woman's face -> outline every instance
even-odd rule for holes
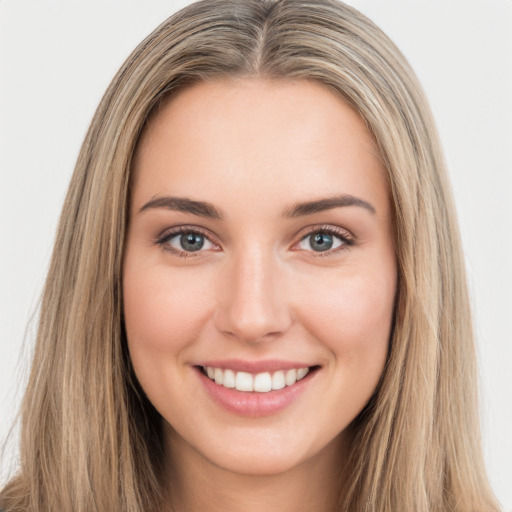
[[[255,78],[195,85],[165,103],[149,122],[136,151],[129,227],[123,277],[125,317],[129,351],[137,378],[149,399],[165,420],[168,446],[181,457],[190,457],[238,473],[275,474],[342,448],[348,425],[362,410],[376,388],[386,361],[396,285],[396,268],[391,211],[385,172],[372,137],[362,120],[342,99],[317,83],[305,81],[272,83]]]

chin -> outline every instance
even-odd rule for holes
[[[217,461],[213,460],[209,462],[226,471],[240,475],[253,476],[273,476],[286,473],[298,466],[307,459],[297,454],[286,454],[269,450],[264,453],[245,453],[236,456],[232,455],[227,457],[219,457]]]
[[[321,439],[308,436],[306,432],[302,431],[303,435],[293,436],[294,426],[284,429],[277,429],[267,428],[231,430],[226,436],[209,437],[204,435],[199,439],[185,439],[172,428],[172,439],[167,438],[171,443],[175,458],[182,461],[186,454],[191,455],[203,466],[215,467],[224,471],[235,474],[249,476],[273,476],[288,473],[308,462],[323,458],[329,452],[338,462],[345,437],[342,432],[332,438]]]

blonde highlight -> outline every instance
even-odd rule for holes
[[[34,360],[21,414],[20,471],[0,492],[0,506],[7,511],[34,511],[56,510],[140,512],[159,509],[163,499],[160,418],[136,382],[127,352],[124,332],[121,278],[130,193],[132,157],[142,130],[160,102],[194,83],[227,78],[257,77],[272,80],[316,80],[353,105],[371,129],[386,167],[394,211],[399,282],[394,328],[386,369],[374,397],[352,425],[355,436],[346,472],[351,482],[340,499],[340,510],[374,512],[402,510],[429,511],[499,511],[486,478],[478,429],[475,352],[463,258],[454,209],[441,148],[428,104],[412,69],[388,37],[359,12],[335,0],[202,0],[176,13],[153,32],[133,52],[113,80],[97,110],[83,144],[63,208],[43,297]]]

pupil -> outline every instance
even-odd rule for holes
[[[310,241],[312,249],[319,252],[329,250],[333,244],[333,240],[331,235],[323,233],[318,233],[311,236]]]
[[[185,234],[181,235],[180,243],[184,250],[189,251],[196,251],[202,248],[204,244],[204,236],[192,233],[188,233],[190,234]]]

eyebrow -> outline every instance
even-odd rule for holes
[[[297,203],[287,208],[283,211],[283,216],[292,218],[309,215],[320,212],[340,207],[344,207],[355,206],[363,208],[373,214],[377,213],[375,209],[369,202],[351,195],[343,195],[317,200]],[[175,211],[179,211],[207,218],[220,220],[224,217],[221,211],[211,203],[192,200],[187,198],[164,196],[154,198],[147,202],[140,208],[139,213],[150,209],[164,208]]]
[[[363,208],[374,214],[376,213],[374,206],[365,200],[349,195],[342,195],[334,197],[311,201],[297,203],[285,209],[282,216],[293,218],[312,214],[340,207],[344,207],[355,206]]]
[[[151,209],[161,208],[188,213],[202,217],[220,220],[223,216],[220,210],[210,203],[201,201],[197,201],[186,198],[165,196],[163,197],[157,197],[152,199],[146,203],[140,208],[139,213]]]

